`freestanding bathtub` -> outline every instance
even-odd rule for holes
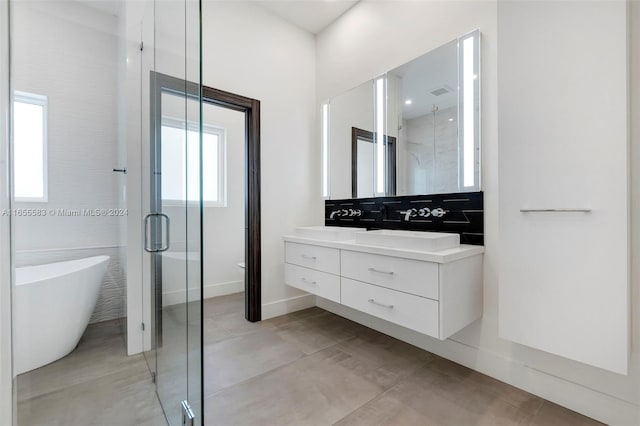
[[[67,355],[76,347],[87,326],[97,301],[102,281],[108,265],[109,256],[97,256],[83,259],[41,265],[16,268],[15,317],[14,373],[20,374],[43,366]]]

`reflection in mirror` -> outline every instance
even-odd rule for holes
[[[352,198],[363,198],[375,196],[374,189],[375,185],[374,178],[376,174],[374,170],[374,164],[376,164],[376,133],[353,127],[352,130]],[[396,195],[396,138],[385,135],[383,143],[383,153],[384,169],[389,171],[387,178],[384,183],[384,192],[385,196],[391,196]]]
[[[388,77],[399,88],[394,92],[398,95],[389,101],[396,104],[398,109],[398,126],[400,151],[399,184],[400,195],[458,192],[458,134],[457,129],[458,107],[458,81],[457,42],[455,40],[389,72]]]
[[[479,99],[478,58],[479,32],[475,31],[440,47],[388,73],[389,87],[397,86],[395,98],[389,97],[389,104],[395,104],[398,113],[398,195],[408,195],[476,191],[480,189],[480,165],[478,129]]]
[[[479,191],[480,187],[480,32],[476,30],[448,43],[388,72],[384,76],[368,82],[330,100],[329,132],[323,133],[323,142],[330,152],[328,167],[323,168],[323,173],[331,173],[328,179],[330,192],[324,194],[334,199],[380,196],[411,195]],[[354,128],[370,133],[369,139],[363,136],[359,142],[353,134]],[[350,133],[352,137],[351,144],[345,140]]]
[[[352,198],[352,128],[358,128],[373,134],[374,128],[374,89],[373,82],[369,81],[351,90],[331,99],[330,104],[329,135],[330,139],[329,143],[330,195],[333,199],[346,198]],[[369,172],[361,171],[359,178],[362,182],[366,181],[371,183],[369,194],[373,194],[374,170],[372,157]]]

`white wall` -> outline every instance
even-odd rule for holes
[[[12,7],[12,89],[48,96],[48,203],[18,203],[15,207],[35,207],[52,209],[99,208],[116,207],[118,198],[117,177],[111,170],[118,164],[117,139],[117,18],[94,10],[75,2],[16,2]],[[26,250],[77,247],[118,244],[118,217],[46,217],[38,219],[17,218],[15,222],[16,250]]]
[[[203,2],[203,84],[209,86],[260,100],[261,104],[261,158],[262,292],[263,318],[282,314],[296,307],[313,305],[313,298],[284,285],[284,252],[282,236],[291,233],[296,226],[323,223],[323,211],[320,188],[320,148],[317,137],[317,114],[315,99],[315,49],[313,36],[284,21],[251,2],[237,1],[233,2]]]
[[[482,31],[482,177],[485,203],[484,317],[445,342],[422,338],[403,329],[365,318],[352,311],[342,313],[363,321],[429,350],[601,420],[616,424],[637,424],[639,419],[640,387],[639,357],[637,343],[640,338],[637,309],[633,313],[633,337],[634,343],[629,376],[622,376],[505,341],[498,337],[498,212],[497,103],[497,3],[492,1],[444,2],[361,2],[317,37],[317,97],[323,99],[334,96],[476,28]],[[633,234],[632,247],[638,247],[640,240],[638,215],[633,213],[640,206],[639,179],[637,173],[633,177],[632,222]],[[639,119],[633,123],[633,169],[640,167]],[[634,308],[639,306],[638,256],[631,254],[635,261],[632,275]],[[633,1],[634,27],[634,43],[638,43],[639,5]],[[638,106],[638,86],[634,80],[634,109]],[[336,310],[331,305],[319,300],[320,305]],[[637,75],[640,68],[635,69],[630,75]],[[634,57],[634,65],[638,67],[638,58]],[[388,28],[382,33],[379,28]]]
[[[101,12],[77,2],[14,2],[11,13],[12,49],[12,89],[48,96],[47,157],[48,201],[44,203],[15,203],[15,208],[35,208],[51,210],[111,209],[120,206],[124,177],[111,171],[122,164],[118,148],[118,17]],[[124,216],[65,216],[48,214],[41,217],[14,217],[13,232],[16,267],[49,261],[70,260],[82,255],[108,255],[112,257],[92,322],[122,317],[124,283],[119,252],[112,249],[119,246],[120,229],[124,224]]]
[[[245,170],[244,166],[245,152],[245,114],[240,112],[208,104],[203,106],[203,124],[225,128],[226,132],[226,156],[227,200],[226,207],[205,207],[203,235],[204,241],[204,275],[205,297],[220,295],[232,290],[244,291],[244,271],[238,267],[237,263],[245,261]]]

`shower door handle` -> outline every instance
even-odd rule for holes
[[[170,243],[170,220],[167,214],[161,213],[148,213],[144,218],[144,250],[150,253],[156,253],[163,252],[169,249]],[[164,219],[163,221],[166,225],[166,232],[163,233],[166,234],[166,244],[161,246],[157,249],[155,242],[156,242],[154,237],[154,246],[152,248],[149,244],[149,224],[151,223],[150,219],[153,217],[156,217],[160,219]]]

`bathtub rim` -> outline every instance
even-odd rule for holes
[[[15,268],[15,287],[31,284],[33,284],[47,280],[58,278],[77,272],[81,270],[95,266],[110,260],[110,256],[106,255],[98,255],[96,256],[86,257],[78,259],[34,265],[23,266]],[[38,276],[38,277],[20,280],[19,271],[26,269],[40,269],[44,270],[49,268],[58,267],[65,264],[71,264],[75,266],[72,268],[60,268],[60,270],[53,274],[43,275]]]

